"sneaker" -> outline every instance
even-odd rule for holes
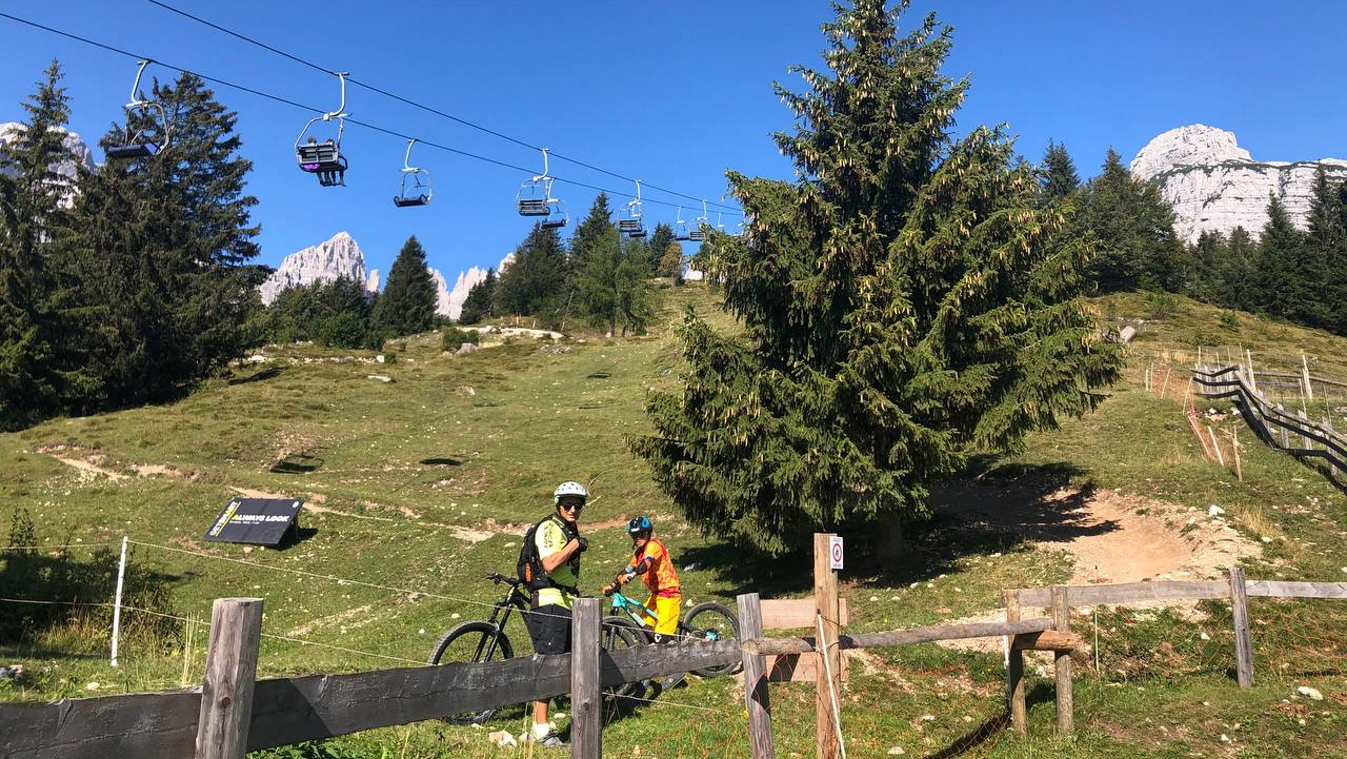
[[[536,744],[545,747],[565,747],[566,744],[563,738],[556,732],[550,732],[542,738],[536,740]]]

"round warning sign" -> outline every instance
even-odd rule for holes
[[[843,547],[843,538],[839,536],[830,536],[830,567],[834,570],[841,570],[843,567],[843,558],[844,554]]]

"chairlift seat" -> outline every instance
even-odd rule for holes
[[[518,200],[518,206],[519,214],[525,216],[548,216],[551,212],[548,202],[545,198],[527,198]]]
[[[429,196],[425,194],[410,196],[396,196],[392,199],[396,207],[409,207],[422,206],[428,204],[429,200]]]
[[[628,237],[633,238],[643,238],[647,236],[647,231],[643,226],[633,231],[627,233]]]
[[[692,241],[700,242],[705,240],[706,236],[705,231],[695,231],[690,233],[688,239]]]
[[[642,230],[642,222],[638,219],[620,219],[618,222],[618,231],[629,234]]]
[[[566,217],[562,216],[549,216],[549,218],[545,219],[540,222],[540,226],[544,229],[552,229],[564,227],[567,223]]]
[[[307,144],[297,147],[297,158],[301,169],[315,173],[324,171],[345,170],[347,161],[340,155],[337,145],[329,143],[321,144]]]
[[[109,159],[123,160],[137,158],[155,156],[159,151],[158,145],[148,142],[142,143],[131,143],[126,145],[112,146],[107,149],[106,154]]]

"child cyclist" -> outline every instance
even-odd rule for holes
[[[616,576],[613,582],[603,588],[604,595],[609,595],[615,590],[638,576],[642,577],[649,591],[649,596],[644,605],[654,610],[658,620],[652,620],[645,614],[646,622],[653,622],[657,643],[672,642],[676,637],[677,627],[681,614],[682,595],[679,578],[667,548],[663,543],[653,537],[653,524],[647,516],[637,516],[628,523],[627,530],[633,542],[633,556],[626,568]]]

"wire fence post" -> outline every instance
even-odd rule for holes
[[[841,691],[841,665],[840,648],[827,646],[827,639],[837,642],[840,631],[840,604],[838,598],[837,574],[831,567],[831,533],[814,533],[814,589],[816,612],[823,620],[820,627],[821,635],[816,647],[819,663],[816,676],[817,759],[838,759],[841,755],[837,736],[840,726],[834,715],[831,694]]]
[[[1230,579],[1232,610],[1236,649],[1237,680],[1240,688],[1250,688],[1253,683],[1253,661],[1246,585],[1242,568],[1232,567],[1229,574]]]
[[[1015,732],[1021,735],[1027,735],[1027,708],[1024,679],[1024,653],[1013,645],[1015,636],[1009,634],[1005,639],[1007,657],[1006,661],[1007,671],[1007,694],[1012,725]],[[1007,622],[1016,622],[1021,620],[1021,610],[1018,592],[1012,589],[1002,590]]]
[[[111,642],[110,661],[111,667],[118,667],[119,640],[121,608],[128,549],[128,537],[124,536],[122,540],[120,558],[115,592]]]
[[[1055,654],[1056,698],[1058,735],[1070,736],[1074,731],[1072,662],[1070,650],[1058,650]],[[1053,626],[1056,631],[1070,633],[1070,606],[1067,586],[1053,586],[1050,592]]]

